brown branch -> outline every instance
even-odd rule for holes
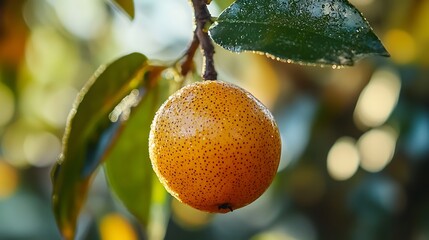
[[[193,59],[195,55],[195,53],[200,43],[198,38],[195,32],[194,31],[194,36],[190,46],[188,48],[183,58],[185,58],[183,62],[181,63],[180,67],[182,76],[186,76],[190,70],[191,71],[194,67],[194,64]]]
[[[211,22],[211,15],[206,5],[210,3],[210,0],[191,0],[194,10],[196,26],[194,37],[196,36],[200,42],[202,51],[204,64],[203,65],[203,72],[202,76],[204,80],[217,80],[217,73],[214,66],[214,62],[213,58],[214,54],[214,47],[212,42],[209,36],[206,28]]]

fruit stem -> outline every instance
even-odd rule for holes
[[[208,34],[207,25],[212,23],[212,18],[207,6],[210,2],[210,0],[193,0],[191,1],[194,11],[194,16],[196,27],[194,34],[194,38],[193,43],[196,37],[201,45],[203,57],[204,64],[203,65],[203,74],[202,76],[204,80],[217,80],[217,73],[214,66],[214,62],[213,58],[214,54],[214,47],[212,42]]]

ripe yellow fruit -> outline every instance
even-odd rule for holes
[[[243,89],[228,83],[217,81],[203,81],[186,86],[172,95],[160,108],[156,114],[151,126],[149,141],[149,151],[153,168],[166,190],[180,201],[197,209],[209,212],[225,213],[245,206],[257,199],[270,185],[276,173],[280,161],[281,142],[278,128],[269,110],[253,96]]]

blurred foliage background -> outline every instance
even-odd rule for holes
[[[94,180],[86,206],[80,217],[78,239],[141,239],[148,235],[150,239],[244,239],[261,240],[286,239],[429,239],[429,27],[429,0],[352,0],[353,4],[364,14],[390,53],[392,58],[372,58],[361,61],[353,68],[335,69],[300,66],[282,63],[252,54],[232,54],[218,47],[215,59],[220,79],[238,84],[251,92],[272,110],[280,128],[283,141],[281,165],[275,183],[261,198],[246,208],[224,215],[212,215],[195,211],[171,199],[162,191],[154,197],[151,222],[148,229],[141,229],[133,218],[110,192],[101,169]],[[51,183],[49,171],[61,150],[61,140],[68,112],[78,91],[99,65],[133,51],[142,52],[150,58],[171,62],[181,56],[192,37],[192,12],[187,1],[167,0],[160,1],[136,0],[136,17],[132,22],[110,2],[103,0],[0,0],[0,239],[60,239],[50,204]],[[230,1],[220,0],[210,5],[213,16],[217,16]]]

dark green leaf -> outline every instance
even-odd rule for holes
[[[101,67],[87,83],[78,95],[73,109],[70,114],[63,139],[63,152],[58,162],[52,171],[53,191],[52,197],[54,212],[60,230],[65,239],[73,239],[75,232],[77,218],[86,196],[90,180],[101,161],[105,152],[120,129],[119,124],[112,124],[109,118],[109,114],[114,108],[131,90],[137,88],[141,81],[141,74],[147,62],[146,57],[137,53],[133,53],[117,60],[106,67]]]
[[[121,9],[132,19],[134,19],[135,13],[134,5],[133,0],[112,0],[114,3],[116,5]]]
[[[211,36],[215,42],[226,49],[234,52],[251,51],[264,54],[279,60],[304,64],[331,65],[353,65],[356,60],[371,55],[389,56],[387,52],[381,43],[359,11],[346,0],[237,0],[221,14],[210,30]]]
[[[130,116],[128,120],[123,122],[124,127],[116,143],[110,150],[105,163],[106,174],[111,188],[122,202],[133,215],[145,226],[148,222],[152,197],[152,185],[153,173],[149,157],[148,142],[150,127],[153,118],[160,105],[167,99],[172,90],[174,91],[178,89],[178,83],[171,79],[162,76],[172,76],[166,72],[174,70],[168,69],[161,73],[159,68],[154,68],[145,73],[146,79],[144,80],[155,84],[147,86],[145,89],[141,89],[142,99],[136,107],[132,108]]]

